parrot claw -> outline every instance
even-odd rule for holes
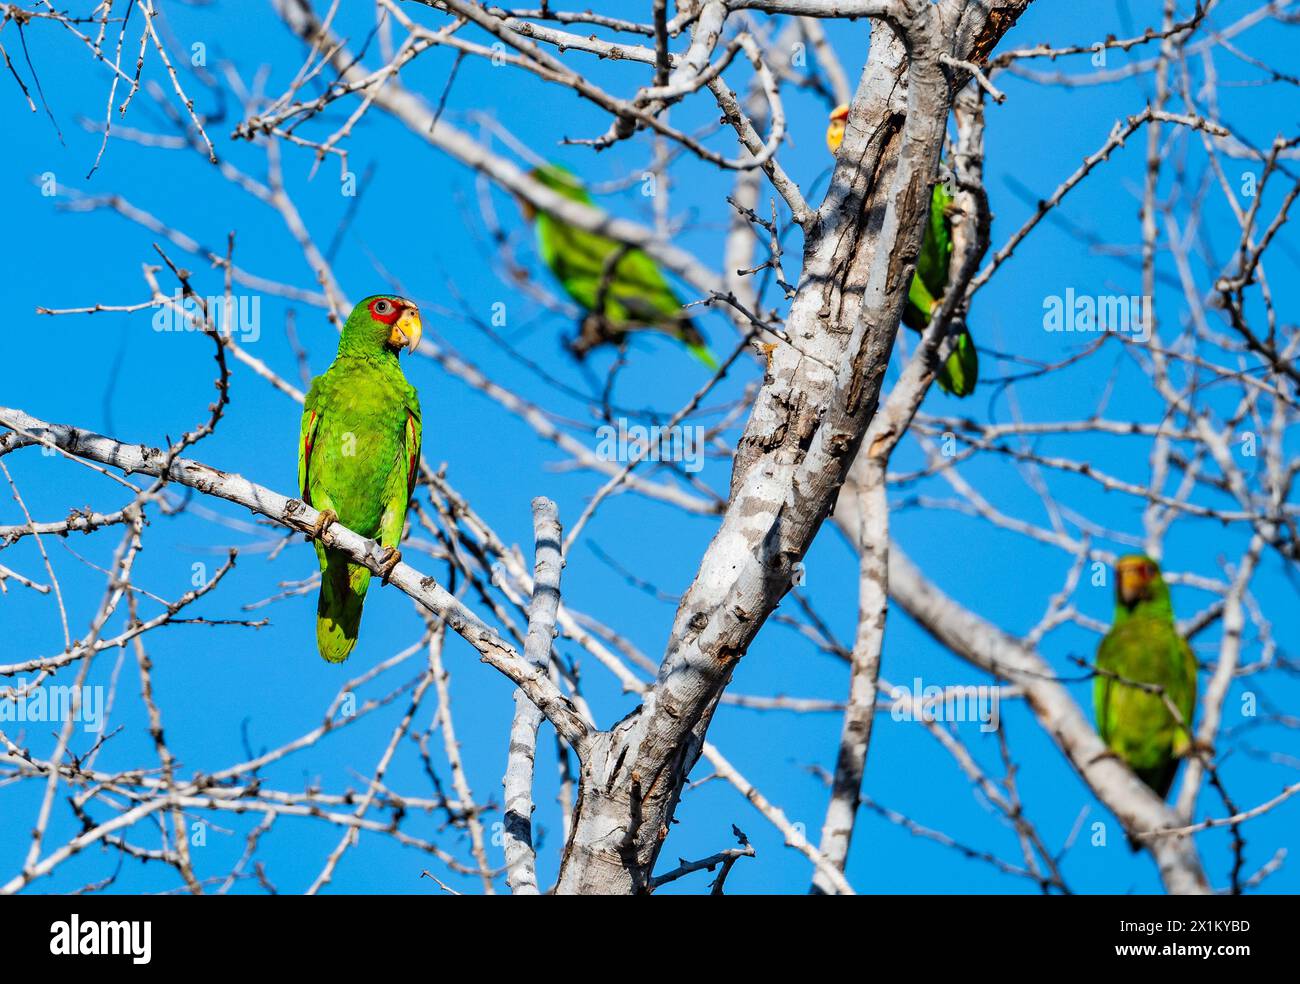
[[[386,547],[382,561],[381,559],[379,572],[381,576],[381,581],[384,585],[388,583],[394,569],[402,560],[401,552],[397,549],[393,547]]]
[[[338,515],[334,510],[327,508],[320,511],[317,518],[310,531],[309,536],[314,540],[320,540],[326,529],[338,522]]]

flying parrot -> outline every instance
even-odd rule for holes
[[[1168,588],[1155,561],[1141,554],[1122,557],[1116,565],[1116,604],[1114,622],[1097,652],[1094,700],[1098,732],[1112,753],[1125,762],[1160,798],[1167,797],[1180,760],[1192,747],[1191,729],[1197,694],[1197,665],[1190,647],[1177,631]],[[1136,687],[1132,683],[1158,686],[1162,693]]]
[[[643,251],[572,226],[524,201],[522,208],[528,221],[535,221],[539,253],[566,292],[585,312],[579,336],[570,346],[580,359],[592,348],[605,343],[618,343],[628,330],[649,328],[661,331],[681,341],[691,354],[712,370],[718,366],[703,337],[653,260]],[[564,167],[552,164],[533,170],[531,177],[570,200],[592,206],[593,200],[578,179]]]
[[[418,309],[412,302],[396,296],[375,295],[358,302],[342,329],[336,359],[326,372],[314,379],[304,404],[298,459],[298,480],[303,500],[321,512],[312,534],[322,574],[317,613],[317,641],[321,657],[332,663],[344,662],[356,644],[362,610],[372,571],[320,542],[320,535],[336,521],[362,536],[377,539],[385,549],[382,575],[385,582],[400,559],[399,547],[420,458],[422,427],[418,393],[406,380],[397,357],[402,348],[414,351],[423,333]]]
[[[951,211],[954,199],[940,182],[933,188],[929,220],[903,316],[903,324],[919,333],[928,325],[934,309],[941,303],[948,282],[950,261],[953,248],[951,233]],[[978,355],[972,338],[966,326],[962,325],[953,350],[937,374],[936,380],[945,392],[960,397],[971,395],[975,390],[978,374]],[[832,154],[836,153],[843,139],[849,108],[842,104],[832,113],[826,133],[826,143]]]

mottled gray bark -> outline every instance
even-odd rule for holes
[[[942,54],[970,55],[966,48],[951,49],[953,34],[971,41],[984,35],[966,5],[957,5],[966,16],[945,28],[940,8],[922,0],[868,6],[901,38],[907,56],[905,116],[901,116],[898,54],[877,43],[860,82],[830,188],[806,239],[803,272],[785,326],[793,344],[777,346],[736,454],[727,511],[678,610],[659,676],[641,708],[593,740],[582,774],[580,797],[557,888],[562,893],[631,893],[649,891],[655,861],[718,700],[738,661],[790,586],[791,574],[831,509],[873,413],[918,251],[951,103],[949,80],[940,64]]]
[[[503,837],[507,881],[514,895],[535,895],[539,893],[536,875],[536,859],[531,820],[534,807],[532,793],[538,730],[543,717],[542,712],[521,689],[514,694],[515,710],[510,733],[507,767],[503,782],[505,805]],[[561,530],[556,503],[539,496],[532,503],[535,549],[533,589],[529,607],[524,657],[528,664],[544,674],[549,671],[560,600],[560,581],[564,563],[561,551]]]

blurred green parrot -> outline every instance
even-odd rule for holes
[[[619,343],[629,330],[650,328],[661,331],[681,341],[691,354],[712,370],[718,366],[704,339],[653,260],[643,251],[568,224],[524,201],[522,207],[527,220],[535,221],[539,254],[566,292],[585,312],[579,335],[569,346],[579,358],[598,345]],[[532,171],[532,178],[570,200],[591,206],[594,202],[580,181],[564,167],[552,164]]]
[[[953,246],[951,235],[951,211],[954,199],[942,184],[937,182],[933,190],[928,224],[909,292],[902,321],[908,327],[920,333],[927,326],[934,310],[941,302],[948,283],[950,262]],[[970,396],[975,390],[978,374],[978,354],[968,328],[962,324],[952,352],[938,371],[936,381],[945,392],[960,397]],[[848,105],[841,105],[832,113],[826,134],[826,143],[832,154],[837,151],[842,141],[849,110]]]
[[[323,545],[318,538],[335,521],[362,536],[377,539],[386,550],[382,575],[385,580],[400,560],[399,547],[420,458],[422,427],[418,394],[405,378],[397,358],[402,349],[414,351],[423,333],[418,309],[412,302],[396,296],[375,295],[358,302],[342,329],[336,359],[325,373],[314,379],[304,404],[298,458],[298,480],[303,500],[321,512],[313,534],[321,572],[316,638],[321,656],[332,664],[344,661],[355,647],[363,605],[371,577],[368,567],[351,562],[346,554]]]
[[[1116,604],[1114,622],[1097,652],[1094,700],[1098,732],[1108,748],[1163,800],[1169,794],[1180,760],[1192,747],[1191,729],[1197,696],[1197,665],[1190,647],[1177,631],[1169,590],[1156,563],[1144,554],[1121,557],[1116,566]],[[1161,694],[1136,687],[1132,683],[1158,686]]]

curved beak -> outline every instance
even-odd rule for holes
[[[843,140],[847,119],[849,115],[849,107],[846,103],[835,108],[831,115],[826,134],[826,144],[832,154],[836,153]]]
[[[1131,609],[1144,597],[1146,588],[1146,579],[1139,567],[1121,567],[1117,572],[1117,594],[1122,604]]]
[[[413,306],[409,306],[405,309],[391,330],[388,341],[390,346],[398,350],[405,348],[410,352],[414,352],[417,347],[422,336],[422,325],[418,309]]]

